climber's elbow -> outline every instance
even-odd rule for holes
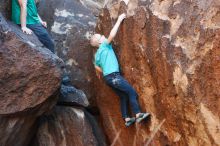
[[[95,67],[96,71],[99,71],[97,72],[102,73],[102,69],[100,67],[96,66]]]

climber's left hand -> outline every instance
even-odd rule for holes
[[[47,22],[43,21],[41,23],[46,29],[47,27]]]

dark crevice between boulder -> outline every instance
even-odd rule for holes
[[[9,129],[14,128],[13,133],[9,134],[10,132],[10,130],[2,127],[1,130],[5,130],[4,135],[4,137],[2,137],[1,144],[6,145],[11,145],[24,146],[29,144],[31,140],[34,136],[37,130],[37,127],[36,122],[39,116],[51,110],[54,105],[55,105],[58,98],[59,90],[58,90],[44,102],[41,104],[33,108],[27,109],[21,112],[10,114],[12,115],[1,115],[0,118],[1,123],[7,126],[9,125],[4,122],[10,122],[14,123],[16,120],[16,124],[12,127]],[[1,131],[0,134],[1,136]]]
[[[65,139],[68,144],[68,137],[72,134],[67,131],[71,131],[71,129],[62,129],[66,132],[61,134],[59,130],[61,128],[63,128],[67,125],[64,123],[68,122],[72,121],[74,125],[74,121],[70,120],[73,118],[66,115],[71,114],[71,109],[75,109],[80,111],[84,113],[85,116],[83,120],[81,124],[85,125],[86,120],[88,124],[89,124],[92,131],[92,134],[95,138],[96,144],[94,145],[99,146],[106,146],[106,139],[104,134],[96,120],[93,115],[90,114],[84,107],[68,106],[55,106],[52,110],[39,117],[36,123],[35,124],[35,129],[37,129],[29,145],[30,146],[37,146],[41,143],[38,138],[45,134],[45,138],[49,135],[51,135],[54,142],[56,144],[60,143],[61,140],[63,140],[63,136],[67,137]],[[77,131],[82,134],[83,134],[84,129],[78,129],[82,131]],[[56,139],[57,136],[61,138],[58,140]],[[47,129],[45,129],[45,124],[49,126],[46,126]],[[85,136],[86,135],[82,135],[78,137]],[[73,143],[71,144],[75,144],[77,143]],[[67,119],[63,118],[66,117]],[[85,142],[84,140],[81,141]],[[70,126],[69,128],[72,126],[68,125]]]
[[[66,124],[59,121],[60,114],[68,114],[65,112],[72,112],[67,109],[76,109],[81,111],[85,114],[84,120],[88,121],[89,124],[92,130],[92,134],[95,138],[96,143],[97,142],[96,146],[105,146],[106,144],[106,138],[98,123],[97,124],[98,119],[99,111],[97,107],[93,107],[89,106],[89,103],[87,98],[83,91],[77,89],[71,84],[70,79],[68,76],[64,75],[62,81],[61,87],[59,92],[60,92],[58,101],[55,107],[51,110],[39,117],[36,123],[34,128],[38,130],[35,133],[35,135],[31,141],[30,146],[38,146],[39,144],[39,135],[42,135],[38,133],[39,128],[41,131],[44,126],[43,130],[45,133],[45,125],[49,124],[52,125],[48,127],[49,132],[48,130],[47,134],[52,134],[52,137],[55,138],[59,132],[57,131],[60,127],[57,125],[64,126],[65,128]],[[70,133],[65,133],[65,134],[61,136],[65,136],[68,139]],[[56,144],[59,140],[58,141],[54,140]],[[60,124],[56,124],[57,121]],[[68,119],[64,119],[62,120],[66,120]],[[50,132],[54,131],[54,133]]]

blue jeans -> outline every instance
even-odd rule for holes
[[[104,77],[104,78],[107,84],[108,85],[113,89],[120,98],[121,109],[122,117],[125,118],[129,117],[128,110],[128,103],[130,103],[132,111],[136,114],[140,112],[140,108],[138,103],[137,100],[137,96],[138,96],[135,90],[120,74],[121,73],[113,73],[111,74]]]
[[[55,49],[54,43],[51,38],[46,29],[39,23],[40,24],[27,24],[27,27],[33,31],[34,33],[38,38],[41,43],[52,52],[54,53],[54,47]]]

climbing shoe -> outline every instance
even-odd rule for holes
[[[134,123],[135,123],[135,118],[133,118],[135,117],[131,118],[127,121],[125,121],[125,126],[128,127]]]
[[[137,116],[139,117],[136,117],[136,120],[138,123],[141,122],[141,121],[151,115],[149,114],[151,113],[141,113]]]

